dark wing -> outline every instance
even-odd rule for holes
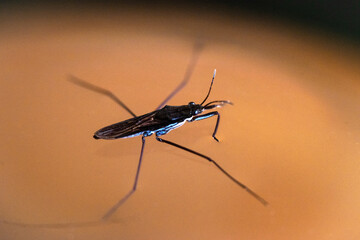
[[[131,137],[137,136],[142,134],[147,131],[154,131],[160,128],[165,124],[164,121],[160,121],[159,119],[153,118],[158,111],[156,111],[140,116],[136,117],[117,123],[111,125],[103,128],[99,130],[94,134],[94,138],[99,139],[113,139]]]

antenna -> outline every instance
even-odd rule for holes
[[[213,83],[216,73],[216,69],[214,69],[214,73],[212,79],[210,87],[206,97],[205,98],[200,104],[201,106],[204,102],[205,104],[205,102],[209,96],[210,93],[212,88]]]

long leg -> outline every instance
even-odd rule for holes
[[[210,162],[212,163],[222,172],[229,178],[238,185],[244,189],[250,194],[254,197],[264,205],[266,205],[268,204],[266,200],[265,200],[254,192],[249,188],[245,185],[233,177],[227,172],[217,163],[209,157],[190,149],[172,142],[156,137],[157,140],[161,142],[166,143],[168,144],[176,147],[189,152],[206,159]]]
[[[214,131],[212,137],[218,142],[220,141],[216,138],[215,134],[216,135],[220,119],[220,114],[216,111],[212,111],[214,112],[210,112],[206,114],[200,115],[193,117],[191,121],[189,122],[201,120],[217,115],[217,120]]]
[[[109,97],[122,107],[134,117],[136,117],[136,116],[125,104],[110,91],[106,89],[102,88],[87,82],[74,76],[70,75],[68,79],[70,81],[74,83],[75,84],[90,90],[94,91],[98,93],[103,94]]]
[[[103,220],[107,220],[121,205],[127,201],[127,200],[136,190],[137,185],[140,171],[142,161],[143,153],[145,145],[145,138],[143,135],[142,140],[142,144],[140,156],[137,170],[135,178],[133,187],[129,192],[128,194],[127,194],[107,212],[102,218]]]
[[[160,109],[161,108],[172,98],[186,85],[190,78],[196,65],[199,55],[203,48],[203,43],[199,42],[195,44],[192,55],[191,61],[190,61],[186,71],[185,74],[185,75],[182,81],[170,94],[156,109]]]
[[[23,227],[45,228],[62,228],[87,227],[96,226],[102,223],[110,217],[120,206],[126,202],[126,201],[136,190],[137,185],[141,166],[143,155],[145,144],[145,138],[143,135],[142,140],[142,144],[139,161],[133,187],[124,197],[109,210],[108,211],[102,218],[103,221],[95,221],[75,222],[64,223],[42,224],[36,224],[17,222],[13,222],[4,220],[0,220],[0,224],[4,224]]]

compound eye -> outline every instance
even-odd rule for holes
[[[189,102],[189,105],[195,105],[195,103],[193,102]]]

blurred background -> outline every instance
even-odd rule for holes
[[[51,4],[40,1],[3,1],[0,6],[0,104],[2,111],[0,119],[0,239],[9,239],[334,239],[359,239],[360,201],[360,107],[360,48],[360,5],[358,1],[277,1],[184,1],[180,3],[160,1],[147,2],[87,1],[61,1]],[[206,161],[176,148],[159,143],[152,137],[147,138],[138,190],[107,222],[100,222],[101,217],[130,190],[134,180],[141,144],[141,137],[113,141],[95,140],[91,137],[97,129],[132,117],[107,97],[69,82],[70,74],[111,91],[138,115],[153,111],[183,79],[195,45],[200,40],[204,45],[189,82],[168,104],[181,105],[193,101],[199,103],[206,95],[214,68],[218,71],[209,100],[229,99],[235,104],[218,110],[222,116],[218,132],[219,144],[211,138],[216,118],[188,123],[163,137],[211,157],[234,176],[267,200],[269,205],[263,206]]]
[[[183,12],[193,12],[206,15],[210,18],[210,13],[218,15],[227,16],[236,19],[245,13],[265,19],[270,19],[293,24],[295,23],[315,30],[336,33],[342,37],[360,38],[360,21],[359,17],[360,7],[360,3],[355,0],[342,1],[338,0],[319,1],[281,0],[268,1],[262,0],[247,1],[239,0],[234,0],[214,1],[210,0],[204,1],[166,1],[160,0],[150,1],[99,1],[79,0],[57,1],[50,3],[47,1],[29,1],[25,0],[9,1],[6,0],[2,2],[2,11],[6,12],[10,9],[29,9],[51,8],[60,10],[71,9],[75,10],[80,14],[84,11],[91,9],[95,9],[105,11],[111,9],[120,11],[117,13],[121,15],[124,8],[131,8],[152,10],[152,11],[161,9],[166,10],[175,10]]]

